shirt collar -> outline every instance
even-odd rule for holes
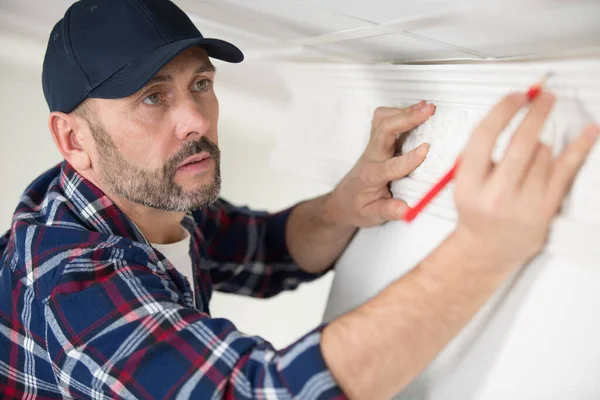
[[[65,197],[73,206],[75,210],[84,223],[91,229],[105,234],[121,236],[142,243],[148,243],[141,232],[123,211],[99,188],[79,174],[66,160],[61,164],[61,171],[59,185],[62,192]]]

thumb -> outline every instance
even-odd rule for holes
[[[423,144],[403,155],[390,158],[382,164],[382,169],[381,176],[385,183],[403,178],[405,177],[415,170],[424,160],[429,150],[429,143],[423,143]]]
[[[386,199],[384,200],[379,200],[376,204],[377,209],[377,213],[383,221],[394,220],[401,220],[405,213],[408,209],[408,205],[403,200],[397,199]]]

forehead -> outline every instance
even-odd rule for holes
[[[190,68],[196,68],[201,65],[212,66],[212,64],[206,51],[199,47],[193,47],[183,51],[174,58],[159,71],[156,75],[171,74],[179,70],[184,70]]]

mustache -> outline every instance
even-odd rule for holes
[[[190,157],[203,152],[206,152],[218,162],[220,158],[220,150],[218,146],[205,137],[202,137],[198,140],[185,143],[181,150],[180,150],[168,160],[164,167],[165,175],[174,175],[178,165],[185,160]]]

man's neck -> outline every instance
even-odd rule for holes
[[[124,199],[111,197],[111,199],[133,222],[150,243],[163,244],[173,243],[183,239],[183,234],[181,222],[186,214],[182,212],[173,212],[155,209],[131,202]]]

